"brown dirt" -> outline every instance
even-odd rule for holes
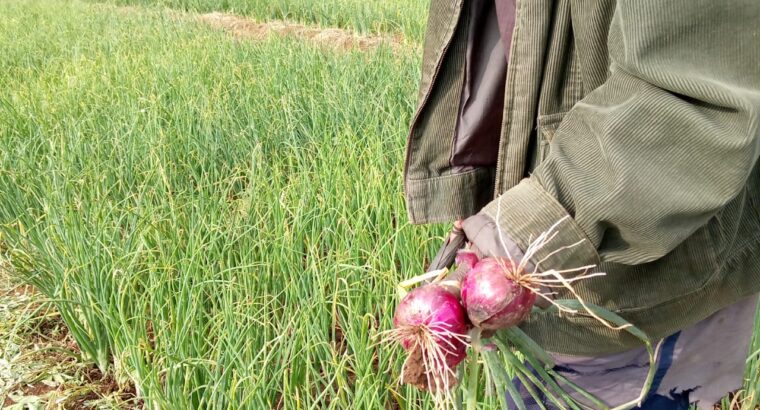
[[[24,387],[23,391],[24,395],[29,396],[43,396],[48,393],[56,389],[56,387],[52,387],[40,382],[30,385]]]
[[[437,383],[434,380],[428,381],[427,369],[422,356],[422,350],[418,348],[413,350],[410,354],[410,358],[406,362],[402,372],[402,381],[403,383],[412,385],[421,390],[435,392]],[[444,374],[429,375],[432,378],[439,378],[446,377],[448,385],[454,387],[457,382],[456,377],[452,374],[448,372]],[[442,379],[437,380],[442,381]]]
[[[425,367],[422,358],[421,349],[414,349],[411,353],[402,370],[402,381],[403,383],[412,385],[422,390],[427,390],[427,381],[425,375]]]
[[[34,295],[38,293],[34,287],[30,285],[19,285],[11,289],[3,290],[0,294],[0,296],[9,297],[20,297],[30,295]]]
[[[276,404],[274,408],[274,410],[282,410],[284,407],[284,397],[282,393],[278,393],[277,395]]]
[[[104,376],[100,370],[92,366],[84,372],[83,378],[88,384],[88,388],[84,393],[65,401],[60,405],[65,409],[80,409],[91,408],[88,402],[110,395],[117,395],[121,404],[125,406],[124,409],[139,409],[143,408],[143,402],[136,397],[136,392],[132,384],[122,389],[111,375]],[[75,386],[65,385],[55,387],[39,382],[22,386],[21,391],[24,396],[35,396],[42,397],[53,391],[64,392],[67,388]],[[2,406],[9,406],[16,403],[12,400],[8,396]],[[63,356],[59,359],[63,361],[70,361],[72,358]]]
[[[100,397],[107,396],[115,394],[119,396],[119,401],[124,404],[131,403],[126,409],[139,409],[143,408],[144,404],[141,400],[137,399],[136,392],[134,386],[130,385],[124,388],[120,387],[117,382],[111,374],[105,375],[96,367],[92,366],[86,372],[84,376],[85,380],[94,386],[98,386],[97,390],[92,390],[70,402],[66,403],[66,409],[81,409],[87,407],[87,402],[98,399]]]
[[[204,14],[199,16],[200,20],[214,27],[222,29],[237,38],[244,39],[261,40],[273,35],[284,37],[289,36],[315,43],[320,46],[341,50],[367,50],[376,48],[382,45],[387,45],[396,50],[403,46],[404,42],[402,35],[391,36],[369,35],[361,35],[347,30],[335,28],[325,28],[284,21],[257,22],[251,19],[219,12]]]
[[[344,333],[340,324],[336,316],[333,329],[333,343],[336,350],[339,354],[345,353],[346,349],[346,342]]]
[[[146,334],[148,339],[147,342],[151,349],[151,350],[155,349],[155,333],[153,323],[151,320],[147,320],[146,325]]]

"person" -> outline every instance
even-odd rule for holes
[[[418,106],[411,123],[404,174],[407,209],[412,224],[459,221],[436,261],[448,260],[465,238],[487,256],[524,252],[532,239],[558,222],[555,237],[530,261],[555,270],[592,265],[607,274],[574,283],[581,298],[623,316],[661,345],[654,383],[642,409],[686,409],[691,402],[704,409],[741,385],[760,289],[760,60],[760,2],[749,0],[718,2],[706,0],[554,0],[432,0],[425,39]],[[535,310],[521,328],[555,357],[559,371],[612,406],[638,396],[648,365],[642,346],[634,337],[581,315],[559,315],[550,310]],[[573,297],[562,289],[556,298]],[[539,408],[526,394],[529,408]]]

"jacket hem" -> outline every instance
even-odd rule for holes
[[[422,224],[442,222],[448,222],[468,217],[477,213],[493,196],[491,188],[493,184],[494,172],[493,168],[479,168],[470,171],[438,177],[406,181],[406,193],[408,217],[412,224]]]

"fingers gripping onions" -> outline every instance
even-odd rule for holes
[[[500,359],[493,355],[497,345],[499,351],[509,352],[512,348],[506,340],[511,340],[513,332],[495,332],[501,329],[517,326],[528,317],[538,297],[552,306],[560,313],[577,314],[583,312],[613,330],[625,329],[632,325],[613,319],[611,323],[607,318],[616,316],[593,305],[587,305],[572,283],[601,276],[604,272],[593,272],[594,265],[558,269],[546,266],[554,255],[580,244],[580,242],[543,250],[557,235],[556,228],[567,218],[563,218],[535,238],[514,260],[501,231],[497,231],[506,257],[487,257],[481,259],[479,251],[473,247],[458,251],[456,261],[457,269],[451,273],[446,269],[428,272],[400,283],[399,292],[403,299],[397,308],[393,321],[394,329],[385,332],[386,340],[400,343],[408,355],[403,366],[402,381],[431,392],[437,407],[443,408],[455,403],[452,389],[458,382],[455,368],[471,353],[464,378],[467,382],[459,402],[464,399],[468,409],[476,409],[481,353],[488,367],[491,380],[502,390],[507,376]],[[406,293],[409,287],[431,278],[434,282]],[[548,355],[536,346],[528,349],[528,355],[539,351],[541,358]],[[564,299],[556,300],[556,295],[568,294],[574,298],[570,304]],[[519,360],[514,365],[518,371],[528,371]],[[522,344],[527,336],[523,334],[516,345]],[[496,345],[488,341],[495,338]]]

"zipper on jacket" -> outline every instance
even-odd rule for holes
[[[444,44],[433,71],[428,89],[419,104],[412,120],[410,130],[407,138],[406,151],[406,156],[403,175],[404,191],[407,192],[407,180],[409,165],[410,167],[412,137],[414,132],[420,115],[429,98],[448,50],[455,36],[461,17],[464,0],[459,0],[456,22],[448,38]]]

